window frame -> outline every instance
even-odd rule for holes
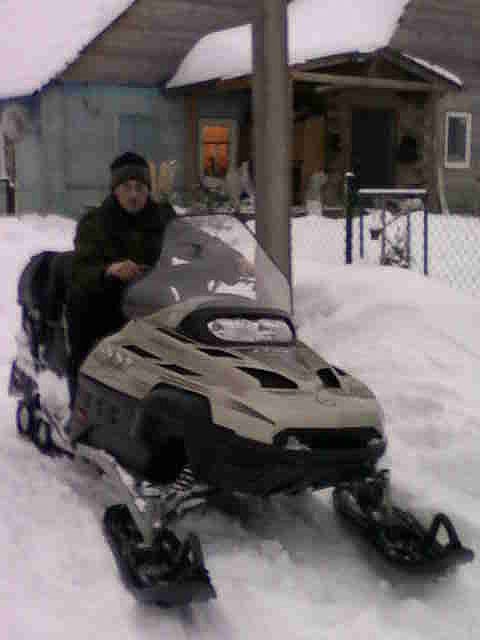
[[[198,133],[197,156],[197,160],[198,174],[201,180],[206,175],[204,171],[203,162],[203,141],[202,134],[204,126],[223,126],[229,129],[229,141],[228,168],[235,167],[238,150],[238,143],[239,139],[238,130],[238,123],[235,119],[229,118],[221,118],[209,117],[207,118],[200,118],[198,121]]]
[[[445,117],[445,147],[444,164],[446,169],[469,169],[471,165],[472,129],[472,112],[451,111],[447,111]],[[466,120],[465,156],[465,160],[449,160],[449,126],[450,120],[455,118],[461,118]]]

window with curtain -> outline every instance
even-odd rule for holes
[[[225,178],[229,168],[235,161],[237,146],[236,121],[224,119],[209,119],[200,121],[200,133],[199,138],[200,146],[199,153],[200,175],[216,178]]]

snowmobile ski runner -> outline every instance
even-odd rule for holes
[[[382,554],[408,568],[470,561],[474,553],[462,546],[451,522],[441,514],[427,531],[410,514],[390,505],[388,483],[376,467],[387,447],[383,411],[371,390],[357,378],[327,361],[298,339],[291,315],[291,293],[288,282],[258,244],[250,229],[232,215],[181,216],[167,224],[158,264],[124,291],[123,309],[128,322],[120,331],[97,342],[79,369],[75,394],[69,384],[69,347],[65,308],[73,253],[47,251],[33,257],[20,275],[17,298],[23,312],[17,352],[11,371],[9,393],[18,398],[17,429],[44,453],[60,450],[95,466],[119,497],[106,511],[103,528],[126,586],[140,601],[177,605],[216,597],[196,534],[190,534],[182,543],[171,528],[184,514],[221,496],[290,494],[333,487],[335,509],[353,523]],[[447,531],[450,541],[442,546],[436,537],[441,528]],[[238,270],[243,261],[252,266],[247,277]]]
[[[463,546],[452,522],[445,514],[439,513],[434,516],[430,527],[425,528],[413,514],[392,504],[390,493],[389,471],[383,470],[373,477],[359,482],[339,484],[334,490],[333,499],[335,510],[387,559],[390,563],[413,572],[442,573],[455,566],[471,562],[474,556],[473,551]],[[442,532],[447,539],[444,543],[439,539]]]
[[[200,543],[196,535],[190,533],[182,543],[169,528],[162,528],[156,535],[153,544],[146,546],[127,507],[121,504],[110,506],[106,511],[104,517],[104,531],[114,555],[122,578],[126,586],[139,601],[166,606],[177,606],[209,600],[217,596],[206,569]]]

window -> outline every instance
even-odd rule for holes
[[[200,142],[199,149],[199,165],[200,175],[215,178],[224,179],[230,166],[235,163],[237,148],[237,124],[235,121],[226,119],[201,119],[199,125],[200,134],[199,137]]]
[[[446,117],[445,146],[445,168],[469,168],[471,157],[471,140],[472,118],[471,113],[453,112],[447,112]]]

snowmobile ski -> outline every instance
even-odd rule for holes
[[[392,564],[410,571],[442,573],[455,566],[471,562],[474,557],[473,550],[463,546],[452,522],[444,513],[438,513],[434,518],[429,528],[424,527],[413,514],[395,506],[391,503],[388,472],[382,471],[374,478],[353,483],[346,483],[336,487],[333,494],[333,502],[336,511],[343,517]],[[443,528],[448,540],[441,543],[440,534]]]
[[[152,545],[144,545],[141,535],[132,518],[127,507],[121,504],[111,506],[106,510],[104,518],[104,532],[113,553],[124,584],[138,601],[167,607],[182,606],[195,602],[203,602],[217,597],[204,562],[203,555],[198,537],[190,533],[182,543],[171,529],[163,528],[159,531]]]

